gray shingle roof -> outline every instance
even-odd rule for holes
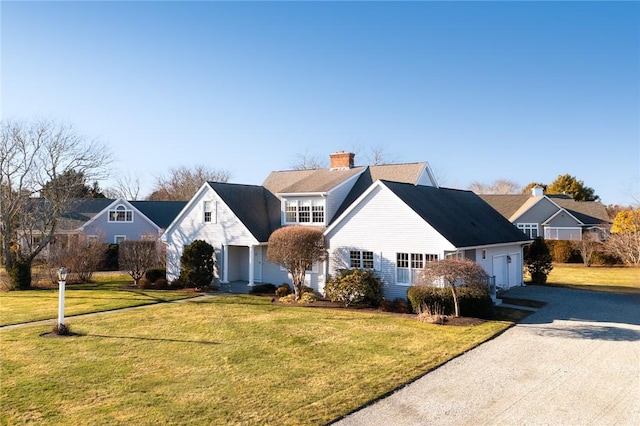
[[[382,181],[387,187],[452,244],[459,248],[508,243],[523,243],[530,241],[528,237],[482,199],[471,191],[425,186],[418,186],[396,182]]]
[[[327,192],[351,177],[368,170],[371,177],[370,182],[380,179],[399,182],[417,183],[426,166],[426,162],[409,163],[367,166],[359,166],[348,169],[325,169],[278,171],[272,172],[262,184],[274,194],[283,193],[304,193]]]
[[[560,194],[545,195],[559,206],[565,209],[586,225],[593,225],[605,223],[610,223],[605,207],[602,203],[589,201],[576,201],[569,196]],[[538,197],[534,197],[524,194],[514,194],[484,195],[478,195],[490,205],[505,217],[510,219],[519,210],[526,210],[532,206]]]
[[[271,233],[280,226],[280,201],[268,190],[261,186],[211,182],[207,182],[211,187],[222,199],[244,225],[259,242],[267,242]]]
[[[94,198],[90,199],[77,199],[70,202],[68,208],[60,217],[57,226],[57,230],[62,231],[68,231],[75,230],[79,228],[115,201],[114,199],[98,198]]]
[[[346,180],[362,172],[366,168],[362,167],[355,167],[348,169],[319,169],[311,171],[313,173],[272,172],[263,185],[275,193],[326,193]],[[276,187],[273,183],[276,179],[281,184],[276,192],[269,187]],[[289,178],[288,182],[285,180]]]
[[[186,206],[187,202],[181,201],[129,201],[130,204],[142,213],[160,228],[163,229],[167,228],[182,210]]]

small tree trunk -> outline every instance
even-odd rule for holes
[[[453,285],[451,285],[452,294],[454,303],[455,317],[459,317],[460,315],[459,308],[459,304],[457,292],[455,285],[454,283]]]

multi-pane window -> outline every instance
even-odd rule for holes
[[[369,251],[365,251],[352,250],[350,253],[350,267],[353,269],[374,269],[374,256],[373,252]]]
[[[307,223],[311,221],[311,204],[310,200],[306,200],[308,201],[300,201],[298,207],[298,222],[305,223]]]
[[[438,254],[408,253],[397,253],[396,264],[396,275],[397,283],[402,284],[412,284],[416,283],[420,272],[424,267],[426,263],[438,260]]]
[[[416,283],[418,275],[424,266],[424,262],[422,254],[411,253],[411,283]]]
[[[518,223],[517,226],[520,229],[528,236],[533,239],[534,238],[538,237],[539,234],[538,229],[538,224],[536,223]]]
[[[214,208],[214,204],[213,201],[204,201],[203,204],[204,218],[204,222],[209,223],[215,222]]]
[[[108,215],[108,222],[133,222],[133,211],[128,209],[122,205],[118,205],[115,209],[109,210]]]
[[[324,223],[324,205],[323,201],[319,200],[313,200],[312,203],[312,222],[317,223]]]
[[[285,219],[286,223],[303,223],[324,224],[325,217],[324,214],[324,200],[314,200],[308,199],[306,200],[287,200],[285,203]]]

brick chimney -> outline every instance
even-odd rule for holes
[[[348,169],[354,167],[354,158],[355,154],[341,151],[334,153],[330,154],[330,169]]]

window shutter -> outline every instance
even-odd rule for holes
[[[381,260],[382,254],[379,252],[374,252],[374,270],[376,271],[380,271],[381,269]]]

